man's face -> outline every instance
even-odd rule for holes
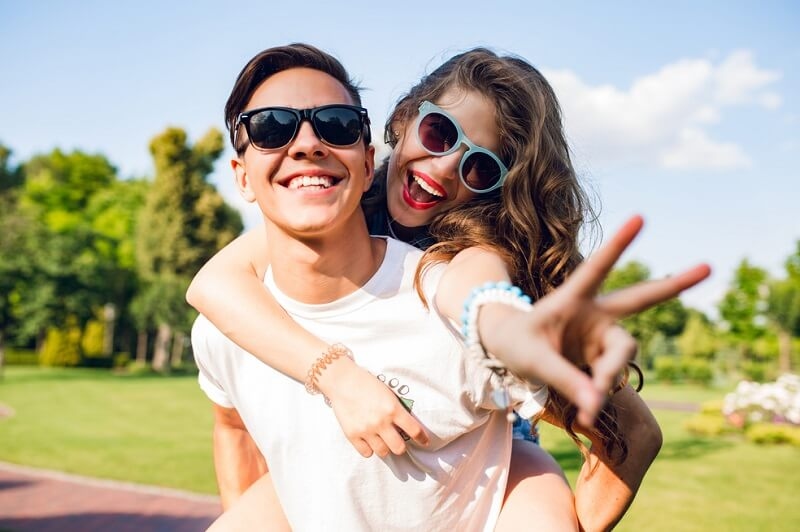
[[[359,203],[362,195],[369,187],[372,178],[374,149],[360,141],[352,146],[341,148],[325,144],[317,137],[308,121],[303,121],[296,136],[287,146],[272,150],[260,150],[249,144],[242,156],[231,161],[241,193],[247,201],[256,201],[268,223],[279,227],[287,233],[301,238],[320,236],[354,219],[360,220]],[[336,79],[320,71],[306,68],[294,68],[277,73],[265,80],[253,94],[245,110],[274,106],[307,109],[329,104],[353,104],[348,92]]]

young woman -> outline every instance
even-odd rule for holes
[[[538,71],[520,58],[499,56],[482,48],[453,57],[412,89],[399,103],[387,122],[386,138],[394,150],[376,176],[374,188],[362,204],[373,234],[387,234],[423,247],[438,241],[428,250],[427,263],[449,261],[465,275],[501,264],[509,278],[537,300],[551,292],[579,265],[578,234],[590,209],[573,170],[554,92]],[[624,382],[594,426],[590,426],[611,377],[601,364],[594,367],[596,387],[586,375],[564,370],[560,378],[549,380],[570,400],[583,408],[582,425],[575,423],[575,411],[564,398],[552,392],[544,418],[563,426],[575,438],[575,431],[586,433],[592,444],[576,488],[576,507],[581,524],[586,528],[609,527],[622,516],[660,445],[659,428],[640,398]],[[272,367],[301,381],[327,344],[311,336],[286,316],[258,281],[265,268],[265,238],[258,229],[236,240],[207,264],[194,280],[186,298],[233,340]],[[404,410],[392,391],[343,356],[319,375],[318,387],[329,399],[346,436],[364,456],[405,452],[404,433],[422,445],[428,437],[415,419]],[[542,499],[542,479],[555,471],[533,444],[515,441],[504,515],[513,521],[517,512],[530,512],[531,501]],[[547,367],[506,360],[523,378],[540,378],[550,371]],[[226,108],[226,119],[237,153],[248,146],[233,115]],[[562,345],[563,352],[586,347],[579,345]]]

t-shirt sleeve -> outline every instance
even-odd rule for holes
[[[222,359],[224,354],[221,349],[220,332],[201,314],[196,320],[193,326],[191,335],[194,358],[199,371],[198,376],[198,382],[200,387],[209,398],[213,402],[224,408],[233,408],[234,406],[227,393],[217,373],[219,369],[218,365],[214,364],[215,359]]]
[[[476,407],[484,409],[493,410],[500,408],[496,400],[496,392],[502,390],[503,384],[503,378],[489,367],[485,356],[481,350],[468,349],[465,338],[460,330],[460,326],[441,313],[435,303],[436,288],[446,268],[446,264],[437,264],[425,272],[422,281],[423,292],[426,297],[431,311],[437,314],[458,341],[463,348],[466,377],[466,391]],[[512,378],[508,391],[511,404],[519,414],[527,418],[532,417],[544,408],[548,393],[547,386],[535,386],[516,378]]]

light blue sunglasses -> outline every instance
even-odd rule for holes
[[[508,171],[506,166],[495,153],[470,141],[463,131],[457,120],[441,108],[428,101],[423,101],[419,108],[419,113],[416,123],[416,129],[417,137],[422,147],[430,154],[436,156],[445,156],[457,151],[464,143],[468,148],[461,157],[459,168],[459,177],[466,188],[475,193],[487,193],[502,186]]]

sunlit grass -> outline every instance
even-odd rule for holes
[[[767,530],[772,531],[796,530],[800,521],[800,448],[785,446],[758,446],[738,438],[708,438],[693,436],[683,428],[683,423],[692,413],[654,410],[664,434],[664,447],[645,478],[639,493],[630,510],[616,529],[620,531],[706,531],[710,530],[743,531]],[[581,461],[579,453],[560,431],[544,425],[541,429],[544,446],[559,460],[573,486]],[[693,391],[678,386],[674,398],[659,388],[658,400],[685,401],[687,393],[696,398],[715,398],[702,389]]]
[[[194,377],[116,376],[106,370],[15,368],[6,369],[5,377],[0,383],[0,402],[14,409],[15,415],[0,421],[0,460],[99,477],[166,486],[215,494],[211,442],[212,421],[210,403],[200,390]]]
[[[15,416],[0,420],[0,460],[100,477],[179,488],[202,493],[215,493],[211,446],[212,421],[209,402],[199,389],[194,377],[114,376],[103,370],[44,370],[33,368],[9,368],[0,384],[0,402],[16,410]],[[637,498],[617,531],[796,530],[800,521],[800,448],[784,446],[757,446],[738,438],[707,438],[692,436],[682,426],[691,413],[654,410],[664,433],[665,446],[644,481]],[[650,400],[677,402],[698,402],[721,398],[730,389],[705,389],[684,385],[666,386],[647,383],[644,396]],[[573,484],[581,461],[580,454],[559,430],[542,426],[544,446],[556,456]]]

